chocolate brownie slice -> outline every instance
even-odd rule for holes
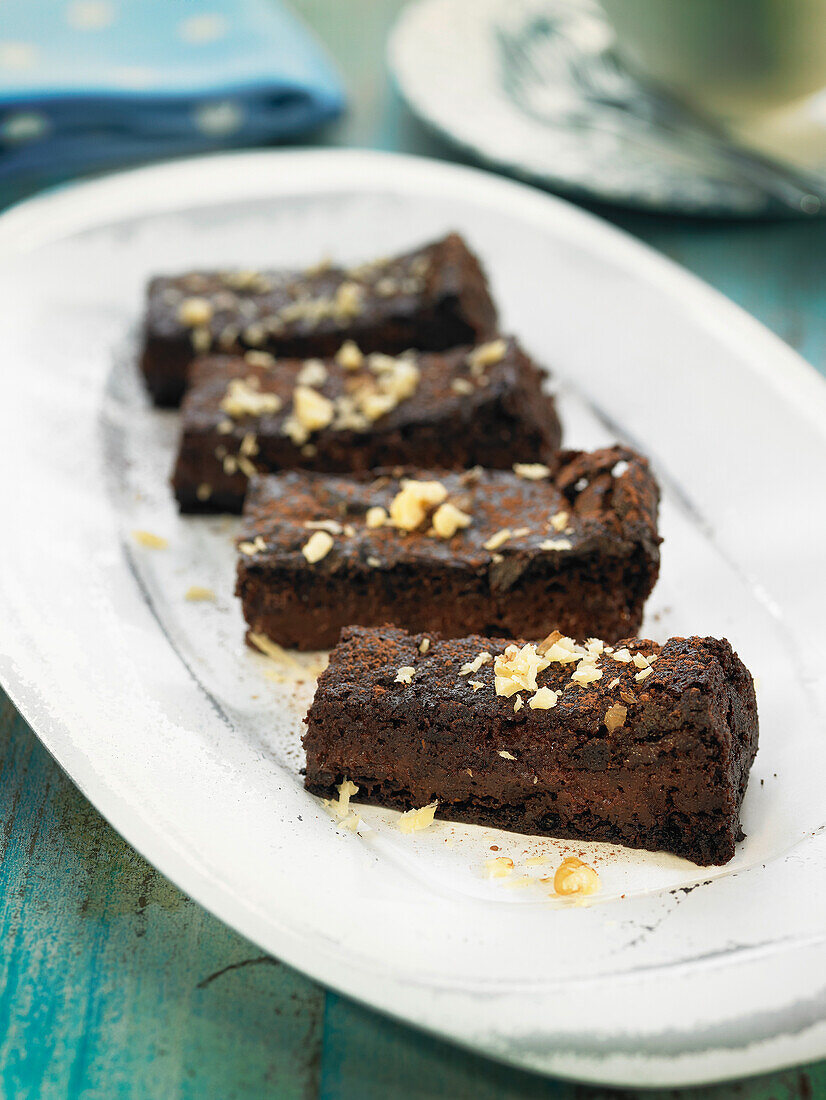
[[[390,621],[413,630],[434,630],[451,637],[474,632],[541,637],[554,627],[576,636],[597,634],[610,640],[639,630],[644,604],[659,574],[658,489],[645,460],[628,448],[614,447],[592,453],[560,452],[553,467],[517,464],[516,471],[477,469],[460,473],[411,470],[353,478],[295,472],[254,479],[248,500],[240,548],[237,588],[250,632],[265,635],[284,646],[312,649],[333,646],[343,626],[375,625]]]
[[[476,636],[451,641],[388,627],[346,630],[318,684],[304,738],[307,789],[329,797],[345,778],[358,785],[357,799],[404,810],[438,801],[438,816],[532,834],[616,842],[634,848],[672,852],[701,865],[727,863],[742,836],[739,813],[758,739],[758,719],[752,678],[727,641],[710,638],[672,638],[662,646],[648,640],[626,640],[611,648],[591,639],[586,649],[557,634],[538,646]]]
[[[211,357],[196,361],[182,411],[182,436],[172,483],[182,511],[240,511],[251,474],[293,468],[342,473],[399,464],[461,469],[478,463],[509,468],[513,462],[549,461],[558,446],[561,432],[552,397],[542,392],[544,376],[513,340],[500,339],[443,353],[363,354],[353,342],[344,343],[337,356],[326,360],[274,360],[263,352],[247,352],[245,357]]]
[[[149,284],[140,363],[148,389],[157,405],[176,406],[186,390],[189,365],[196,355],[212,351],[262,350],[281,357],[332,356],[347,337],[355,340],[363,351],[383,351],[393,355],[410,347],[433,351],[483,341],[496,332],[496,311],[480,263],[457,233],[404,255],[346,269],[324,265],[304,271],[211,271],[156,277]]]

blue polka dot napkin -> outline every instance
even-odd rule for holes
[[[294,137],[338,115],[345,105],[340,82],[327,58],[305,28],[276,0],[0,0],[0,180],[35,173],[69,175],[86,169],[201,151],[227,145],[251,145]]]

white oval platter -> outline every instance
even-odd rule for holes
[[[256,943],[324,983],[396,1016],[501,1059],[549,1073],[617,1084],[685,1084],[750,1073],[826,1055],[826,670],[824,601],[826,386],[793,352],[722,297],[627,236],[560,200],[481,172],[408,157],[361,151],[234,153],[139,170],[49,193],[0,218],[0,337],[5,359],[4,475],[0,484],[0,676],[10,694],[48,749],[119,832],[188,894]],[[348,261],[394,252],[451,228],[464,232],[489,269],[507,328],[554,370],[568,445],[589,447],[620,437],[649,453],[663,485],[663,573],[651,602],[644,632],[656,638],[692,633],[727,635],[760,681],[761,745],[744,808],[745,839],[729,867],[700,869],[672,857],[528,838],[442,822],[412,837],[399,832],[394,813],[369,808],[363,836],[341,831],[319,801],[303,792],[299,736],[313,681],[279,683],[274,663],[246,648],[234,594],[233,519],[178,518],[167,487],[177,416],[150,409],[136,375],[134,334],[149,274],[205,265],[302,265],[327,254]],[[600,872],[603,890],[588,906],[559,906],[539,880],[567,850],[584,851]],[[518,890],[482,874],[492,844],[516,861],[546,853],[535,883]],[[170,548],[150,551],[131,538],[136,527],[165,536]],[[216,602],[188,603],[183,594],[192,583],[215,588]]]

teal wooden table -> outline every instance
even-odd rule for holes
[[[0,697],[0,1098],[204,1098],[317,1097],[366,1100],[395,1097],[576,1098],[619,1096],[616,1092],[541,1079],[494,1064],[394,1023],[327,991],[261,952],[191,902],[124,843],[62,774],[6,699]],[[598,211],[699,274],[754,314],[823,371],[826,367],[826,219],[816,223],[743,224],[687,221]],[[348,83],[352,107],[348,118],[318,138],[316,143],[406,150],[450,159],[454,152],[426,133],[399,103],[384,69],[383,41],[401,0],[299,0],[296,5],[336,56]],[[826,1062],[739,1083],[686,1091],[692,1100],[826,1098]]]

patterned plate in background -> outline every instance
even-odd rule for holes
[[[682,112],[649,93],[618,65],[612,53],[612,31],[600,10],[588,0],[419,0],[405,7],[389,43],[390,65],[409,106],[427,123],[482,162],[553,189],[606,202],[661,211],[714,216],[758,216],[778,212],[779,206],[761,185],[748,179],[723,143]]]

